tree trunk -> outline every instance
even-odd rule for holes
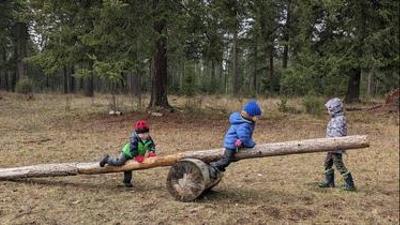
[[[140,110],[141,106],[141,87],[141,74],[140,76],[139,71],[137,68],[136,72],[131,74],[131,87],[133,96],[135,96],[138,100],[138,107]]]
[[[12,92],[15,92],[15,89],[18,78],[17,77],[17,72],[15,71],[14,70],[11,74],[11,88]]]
[[[176,200],[185,202],[192,201],[215,186],[220,182],[222,178],[222,174],[221,174],[215,178],[211,178],[209,171],[209,166],[204,162],[198,159],[187,158],[180,161],[171,167],[168,174],[166,186],[170,194],[175,197]]]
[[[0,180],[5,180],[22,178],[37,177],[62,176],[69,176],[81,174],[96,174],[120,172],[124,171],[145,169],[157,167],[170,166],[185,158],[194,158],[199,159],[205,162],[210,162],[220,159],[225,149],[211,149],[213,150],[193,151],[182,152],[170,155],[147,158],[143,163],[139,163],[133,160],[128,161],[125,165],[118,167],[110,166],[100,167],[98,162],[86,163],[45,164],[39,165],[0,169]],[[332,138],[324,138],[290,141],[277,143],[259,144],[253,149],[239,152],[234,156],[236,160],[283,155],[333,151],[339,149],[345,150],[363,148],[369,147],[367,136],[363,135],[356,135],[354,136]]]
[[[181,71],[179,81],[179,90],[182,94],[183,90],[184,77],[185,73],[185,61],[186,60],[182,59]]]
[[[272,95],[274,92],[274,63],[273,58],[274,50],[273,43],[271,43],[271,47],[270,45],[268,49],[269,49],[268,53],[269,57],[268,62],[269,60],[268,66],[269,64],[269,70],[268,70],[270,82],[270,94]]]
[[[27,23],[21,22],[17,22],[14,27],[15,31],[15,35],[16,41],[15,49],[17,65],[17,80],[25,78],[27,75],[27,64],[23,61],[27,56],[27,44],[29,36],[28,33],[28,28]]]
[[[288,56],[289,43],[290,33],[289,35],[290,30],[291,18],[291,0],[289,0],[287,1],[286,14],[287,12],[286,20],[286,24],[285,24],[283,37],[284,43],[284,47],[282,59],[282,65],[283,69],[286,69],[288,64],[289,54]]]
[[[215,61],[213,58],[211,61],[211,85],[210,83],[211,89],[211,93],[215,93],[217,88],[216,76],[215,71]]]
[[[75,77],[73,76],[75,72],[74,70],[74,66],[71,66],[70,69],[69,84],[69,91],[70,93],[74,93],[75,91]]]
[[[68,70],[66,66],[64,66],[63,69],[63,93],[66,94],[67,94],[69,90],[68,89],[69,76],[68,75]]]
[[[89,97],[93,97],[94,95],[94,78],[93,74],[89,75],[85,80],[86,83],[85,88],[85,96]]]
[[[86,77],[84,79],[84,95],[88,97],[93,97],[94,95],[94,76],[93,72],[89,72],[91,73]],[[93,62],[90,62],[85,65],[83,65],[91,71],[93,71]]]
[[[45,82],[45,87],[47,91],[48,91],[50,87],[49,81],[49,77],[50,76],[46,75]]]
[[[360,93],[361,73],[361,69],[358,65],[358,67],[352,68],[349,72],[349,78],[347,92],[345,98],[345,102],[348,103],[360,102]]]
[[[155,13],[155,17],[159,17],[154,21],[153,27],[154,31],[158,34],[158,38],[155,42],[155,50],[153,58],[153,68],[154,70],[152,76],[152,87],[151,98],[149,108],[159,108],[168,109],[173,108],[168,104],[167,93],[167,41],[165,36],[166,24],[166,20],[163,18],[159,18],[162,11],[161,3],[157,0],[153,0],[153,9]]]
[[[238,34],[236,30],[233,34],[233,61],[232,65],[233,73],[233,77],[232,82],[233,80],[232,88],[233,86],[232,92],[233,90],[233,95],[238,96],[240,93],[241,84],[240,80],[239,61],[239,55],[238,38]]]
[[[367,35],[366,30],[366,7],[368,7],[368,3],[360,1],[360,13],[360,18],[361,22],[357,30],[359,30],[356,37],[354,41],[356,46],[355,49],[355,53],[356,53],[355,57],[357,61],[355,65],[350,69],[349,74],[350,78],[349,79],[347,91],[345,98],[346,103],[360,102],[360,95],[361,73],[362,72],[361,63],[364,55],[363,48],[364,44],[366,35]]]
[[[9,91],[9,73],[10,72],[6,71],[4,73],[4,89],[7,91]]]
[[[6,73],[7,75],[7,70],[4,65],[3,67],[0,67],[0,89],[6,89],[5,83]],[[6,52],[5,48],[2,48],[1,50],[2,52],[0,60],[0,64],[1,64],[5,65],[7,61],[6,56]]]
[[[254,53],[254,62],[253,79],[253,87],[254,95],[257,96],[258,94],[257,76],[258,70],[258,47],[257,43],[258,43],[257,33],[255,38]]]
[[[9,82],[10,84],[9,79],[9,71],[5,71],[4,75],[5,75],[4,81],[5,89],[6,91],[10,91],[10,86]]]
[[[372,86],[373,72],[371,71],[368,72],[367,81],[367,94],[370,98],[372,94]]]

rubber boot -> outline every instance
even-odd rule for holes
[[[325,171],[325,181],[319,183],[318,186],[321,188],[331,188],[335,187],[334,176],[334,170],[332,169],[328,169],[330,170]]]
[[[125,187],[129,188],[133,187],[133,185],[131,181],[132,181],[132,171],[124,171],[124,176],[123,183]]]
[[[209,167],[209,171],[210,177],[211,179],[215,179],[219,177],[222,172],[215,167],[216,166],[210,165]]]
[[[104,167],[108,162],[108,160],[110,156],[108,154],[106,155],[105,155],[103,159],[99,162],[100,167]]]
[[[344,178],[345,183],[343,189],[343,190],[348,191],[354,191],[356,190],[352,176],[350,172],[347,173],[343,176]]]

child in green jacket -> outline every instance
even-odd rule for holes
[[[104,167],[105,165],[118,166],[124,165],[126,161],[134,158],[137,162],[142,163],[145,157],[156,157],[155,148],[155,144],[150,135],[149,134],[149,127],[146,121],[140,120],[135,123],[134,130],[130,138],[130,142],[124,145],[118,158],[113,158],[107,155],[100,161],[100,167]],[[123,184],[127,187],[133,187],[131,180],[132,180],[132,171],[125,171],[124,174]]]

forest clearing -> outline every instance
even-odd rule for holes
[[[358,191],[354,192],[345,192],[339,189],[320,189],[315,185],[323,176],[322,164],[325,154],[317,153],[245,160],[231,165],[221,182],[208,194],[194,202],[186,203],[175,201],[166,190],[165,185],[168,168],[156,168],[134,172],[134,189],[128,189],[119,184],[122,178],[120,173],[102,175],[50,178],[35,178],[17,181],[1,182],[0,224],[222,224],[399,224],[399,124],[398,113],[350,111],[346,113],[349,124],[349,134],[368,134],[371,144],[368,150],[349,151],[344,160],[355,176]],[[178,108],[177,112],[160,116],[151,116],[144,111],[128,110],[134,107],[132,99],[125,96],[116,96],[125,114],[118,116],[108,116],[109,97],[104,94],[92,99],[71,94],[67,103],[65,95],[49,94],[37,94],[30,102],[19,95],[2,92],[1,107],[0,116],[0,168],[48,163],[98,161],[106,151],[116,155],[129,136],[133,121],[146,117],[152,128],[152,136],[156,140],[159,156],[183,151],[219,148],[228,125],[225,114],[241,108],[240,100],[222,97],[200,97],[195,101],[181,97],[171,96],[171,103]],[[257,143],[263,143],[322,137],[325,133],[327,115],[313,116],[303,113],[281,113],[278,109],[279,99],[259,99],[260,104],[265,113],[257,124],[254,137]],[[302,109],[298,99],[288,99],[288,105]],[[336,182],[343,183],[339,175]],[[213,108],[206,107],[214,102]]]
[[[52,225],[99,224],[121,225],[140,224],[230,225],[259,224],[399,224],[399,191],[400,23],[400,2],[391,0],[200,0],[90,0],[68,1],[40,0],[1,0],[0,5],[0,225],[48,224]]]

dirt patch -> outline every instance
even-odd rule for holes
[[[258,210],[262,212],[261,213],[276,219],[282,219],[283,217],[283,215],[280,209],[279,208],[263,206],[258,209]]]
[[[297,221],[303,220],[307,220],[316,217],[317,213],[316,211],[310,209],[304,208],[293,208],[295,209],[290,209],[288,213],[289,215],[288,219],[292,221],[299,222]]]

